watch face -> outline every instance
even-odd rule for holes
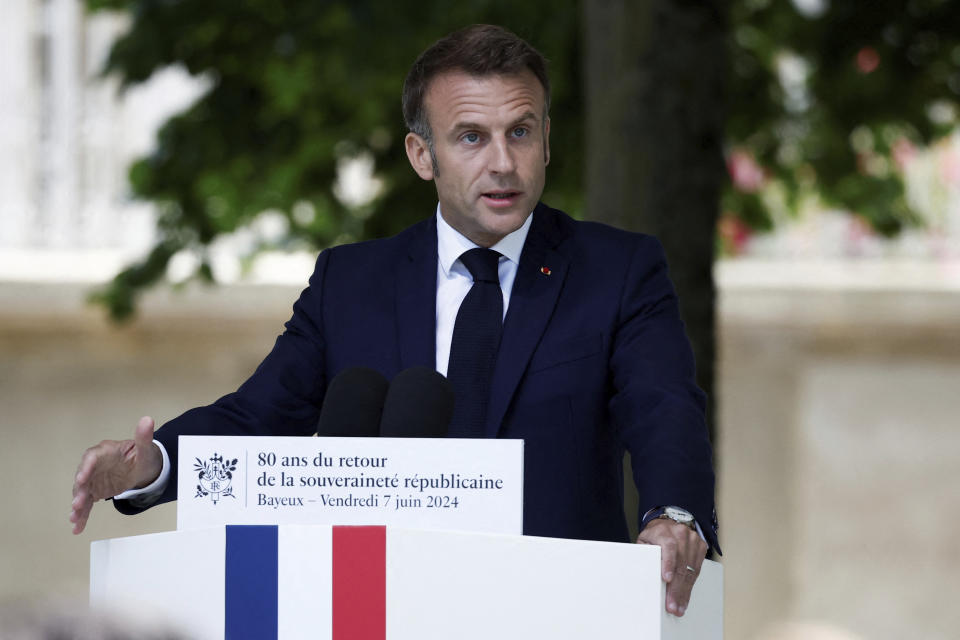
[[[671,507],[666,507],[664,512],[667,517],[681,523],[688,523],[693,521],[694,517],[688,512],[684,510]]]

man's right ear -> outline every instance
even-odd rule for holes
[[[410,163],[416,173],[424,180],[433,180],[434,176],[432,155],[428,143],[420,136],[410,131],[405,138],[405,149]]]

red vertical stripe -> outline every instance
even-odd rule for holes
[[[382,526],[334,526],[332,540],[332,640],[386,640],[386,528]]]

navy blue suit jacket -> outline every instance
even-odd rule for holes
[[[623,509],[622,458],[625,447],[631,453],[642,513],[655,506],[678,505],[694,513],[712,547],[716,545],[712,459],[704,417],[705,396],[694,383],[694,365],[661,247],[654,238],[588,222],[579,222],[542,204],[536,207],[515,280],[494,372],[486,429],[487,437],[525,439],[524,533],[533,535],[626,542],[628,531]],[[240,388],[209,406],[193,409],[163,426],[155,436],[169,451],[174,473],[162,501],[176,498],[177,435],[309,435],[315,432],[327,383],[344,368],[367,365],[389,378],[410,366],[435,366],[435,312],[437,253],[436,221],[433,217],[391,238],[336,247],[321,252],[309,284],[294,306],[293,314],[270,354]]]

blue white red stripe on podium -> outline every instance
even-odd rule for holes
[[[277,526],[227,526],[225,546],[224,636],[226,640],[277,640],[282,625],[310,624],[308,620],[281,620],[281,613],[297,607],[281,607],[279,577],[280,558]],[[331,624],[332,640],[384,640],[386,636],[386,528],[382,526],[336,526],[332,528],[331,615],[326,624]],[[325,603],[314,601],[312,609],[326,609]],[[324,629],[317,629],[317,637],[328,637]]]

